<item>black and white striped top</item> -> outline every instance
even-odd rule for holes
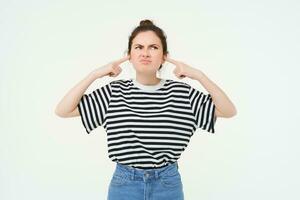
[[[160,84],[148,86],[141,84],[132,78],[115,80],[99,88],[88,94],[83,95],[78,105],[79,110],[82,122],[87,133],[89,133],[99,126],[103,126],[107,133],[108,151],[109,157],[112,161],[138,168],[145,169],[156,168],[164,166],[174,162],[179,159],[182,152],[186,149],[191,137],[197,128],[198,128],[214,134],[214,126],[217,118],[215,115],[215,107],[210,94],[205,94],[186,83],[169,79],[161,79]]]

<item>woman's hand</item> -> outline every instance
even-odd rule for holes
[[[124,62],[128,60],[129,60],[130,56],[128,55],[120,59],[109,63],[105,65],[94,70],[92,73],[98,78],[105,76],[115,77],[119,75],[122,71],[121,67],[119,65]]]
[[[203,73],[199,70],[189,66],[186,64],[182,62],[172,59],[168,57],[167,56],[166,61],[167,61],[175,65],[176,67],[173,72],[177,78],[181,79],[187,77],[192,79],[196,79],[197,76],[200,76],[198,75]]]

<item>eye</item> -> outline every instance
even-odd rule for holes
[[[154,46],[151,48],[157,49],[158,49],[158,48]]]
[[[138,47],[134,47],[136,48],[134,49],[141,48],[141,46],[136,46]]]

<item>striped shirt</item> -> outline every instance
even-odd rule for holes
[[[217,118],[215,115],[215,107],[210,94],[205,94],[186,83],[169,79],[163,79],[156,85],[142,85],[135,78],[115,80],[95,90],[88,94],[83,95],[78,105],[82,123],[88,134],[99,126],[103,126],[107,134],[108,156],[112,161],[138,168],[144,169],[157,168],[173,163],[180,158],[182,152],[186,149],[191,137],[196,129],[200,128],[210,133],[214,133],[214,126]]]

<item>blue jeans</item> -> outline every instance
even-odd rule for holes
[[[117,163],[116,162],[116,167],[109,185],[108,194],[108,200],[184,200],[183,187],[180,174],[178,170],[178,163],[176,162],[160,168],[154,169],[139,169]]]

